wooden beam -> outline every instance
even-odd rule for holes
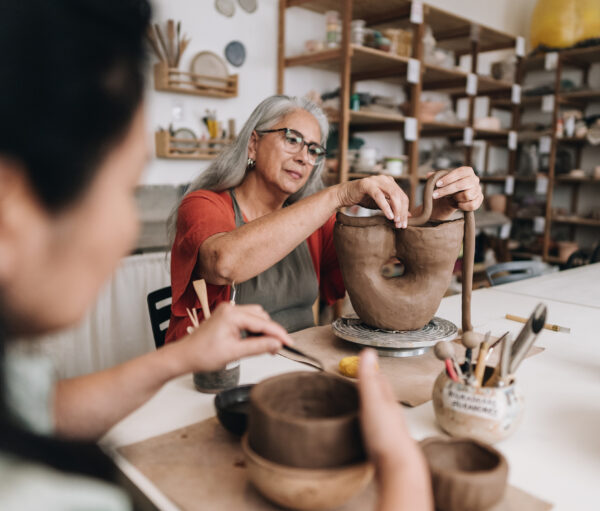
[[[285,22],[286,0],[279,0],[278,23],[278,44],[277,67],[277,94],[283,94],[284,90],[285,55]]]
[[[349,165],[347,156],[349,137],[350,109],[350,96],[351,44],[350,37],[353,6],[353,0],[341,0],[342,28],[340,86],[340,109],[339,136],[339,176],[340,182],[344,182],[348,180]]]

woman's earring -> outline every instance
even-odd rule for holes
[[[255,160],[251,158],[248,158],[247,161],[247,168],[253,168],[255,165]]]

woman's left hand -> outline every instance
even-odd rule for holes
[[[431,217],[440,220],[444,220],[454,213],[455,209],[460,209],[464,211],[475,211],[480,207],[483,201],[483,193],[479,182],[479,178],[475,173],[472,168],[467,166],[454,169],[442,178],[437,181],[435,189],[433,193],[433,211]]]

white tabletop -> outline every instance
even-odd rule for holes
[[[544,299],[548,309],[548,321],[572,328],[570,334],[543,331],[536,343],[546,351],[523,362],[517,373],[517,378],[527,401],[523,421],[513,436],[496,445],[508,459],[510,468],[509,479],[510,483],[554,504],[557,510],[573,510],[598,509],[600,465],[600,341],[597,333],[598,313],[597,309]],[[169,382],[153,399],[110,430],[101,443],[112,448],[141,440],[197,422],[214,415],[212,396],[195,392],[190,375]],[[506,312],[527,317],[540,300],[534,297],[491,289],[485,289],[474,292],[472,314],[475,331],[490,331],[497,336],[507,330],[517,332],[523,325],[503,319]],[[265,355],[242,361],[241,383],[254,382],[271,375],[287,371],[310,368],[282,357]],[[428,402],[418,407],[404,410],[411,433],[417,439],[442,433],[435,421],[432,404]],[[123,458],[115,456],[124,472],[163,510],[179,509],[170,502],[142,475]],[[460,295],[443,299],[438,315],[460,324]]]
[[[596,263],[560,272],[553,273],[532,279],[528,279],[501,285],[494,288],[499,291],[521,294],[568,303],[600,308],[600,263]]]

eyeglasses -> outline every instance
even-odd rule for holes
[[[261,135],[267,133],[284,132],[284,149],[291,154],[296,154],[303,150],[304,146],[306,145],[308,149],[308,161],[313,164],[319,163],[326,155],[326,149],[322,146],[314,142],[306,142],[302,134],[295,130],[287,128],[279,128],[281,129],[263,130],[257,130],[257,133]]]

